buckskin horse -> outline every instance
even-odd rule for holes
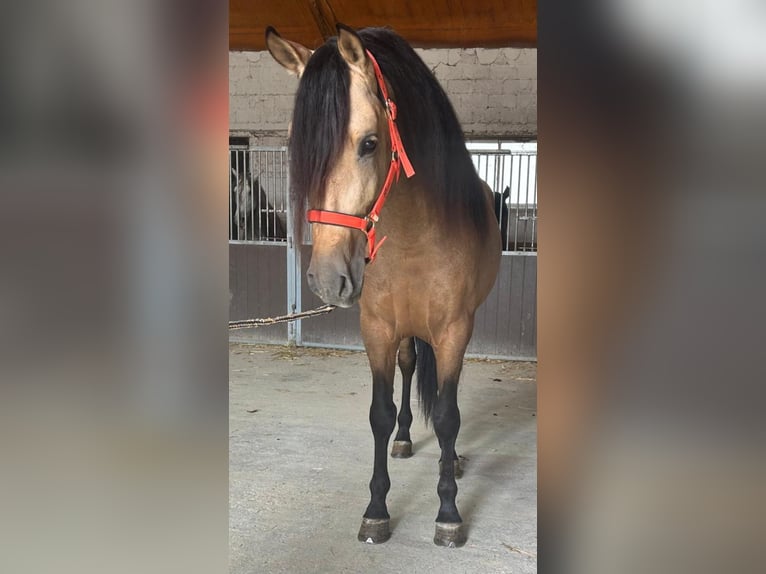
[[[358,538],[367,543],[382,543],[391,536],[386,500],[390,482],[387,466],[388,442],[398,419],[392,391],[397,360],[403,376],[402,402],[391,456],[406,457],[412,455],[410,385],[416,368],[420,403],[426,421],[432,423],[442,451],[437,491],[441,502],[436,519],[434,543],[454,547],[465,543],[466,535],[456,503],[456,474],[460,472],[455,443],[461,423],[456,393],[464,355],[472,333],[475,311],[490,292],[498,270],[501,243],[493,209],[493,192],[480,180],[471,161],[456,114],[443,89],[415,51],[399,35],[385,28],[354,30],[338,24],[338,33],[315,51],[281,37],[271,26],[266,31],[266,45],[277,62],[299,78],[289,140],[291,185],[298,238],[304,216],[312,225],[313,249],[307,276],[309,286],[325,303],[347,308],[359,302],[361,331],[372,374],[372,400],[369,416],[375,447],[370,501],[364,514]]]

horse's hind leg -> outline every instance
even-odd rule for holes
[[[386,497],[390,487],[390,480],[387,468],[388,443],[396,422],[396,407],[393,400],[393,384],[396,356],[396,341],[370,340],[365,336],[365,343],[372,373],[372,399],[369,418],[374,438],[374,465],[372,478],[369,485],[371,496],[370,502],[365,512],[358,536],[358,540],[369,543],[379,543],[384,542],[390,538],[389,517],[386,505]]]
[[[410,434],[410,428],[413,420],[413,416],[410,405],[410,395],[411,385],[416,363],[415,345],[414,338],[408,338],[401,341],[398,353],[398,362],[402,375],[403,382],[402,389],[402,399],[398,417],[399,428],[392,446],[391,456],[397,458],[409,458],[412,454],[412,444]]]

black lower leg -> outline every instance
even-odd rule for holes
[[[401,405],[398,417],[398,430],[395,439],[397,441],[411,442],[410,429],[413,420],[413,416],[410,405],[410,395],[412,378],[415,370],[416,359],[414,338],[410,338],[405,340],[400,344],[398,356],[398,362],[402,375],[403,380]]]
[[[442,386],[433,414],[433,424],[442,449],[442,460],[449,460],[455,457],[454,446],[460,426],[460,415],[457,403],[457,382],[448,381]],[[453,464],[441,464],[440,477],[437,490],[440,498],[440,507],[437,517],[437,522],[456,523],[462,522],[456,506],[457,485],[455,478],[455,468]]]
[[[453,460],[457,460],[459,459],[458,455],[454,449],[453,447]],[[440,449],[442,449],[443,448],[442,441],[437,435],[437,437]],[[439,462],[441,463],[443,460],[442,456],[440,454]]]
[[[373,396],[370,411],[370,423],[375,442],[373,475],[370,484],[371,500],[364,515],[365,518],[389,518],[386,506],[386,496],[390,488],[390,481],[387,466],[387,454],[388,442],[394,428],[396,420],[396,408],[393,401],[392,384],[383,377],[373,376]]]

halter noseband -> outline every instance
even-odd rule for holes
[[[391,145],[391,164],[379,195],[370,212],[364,217],[330,211],[313,209],[307,212],[307,220],[311,223],[317,223],[333,225],[358,229],[365,233],[367,240],[367,264],[373,261],[381,245],[387,239],[386,235],[376,244],[376,231],[375,226],[379,219],[380,212],[394,182],[398,180],[401,167],[403,166],[407,178],[412,177],[415,173],[406,153],[395,122],[397,113],[397,108],[393,101],[389,98],[382,73],[377,62],[370,51],[365,50],[372,63],[379,88],[383,97],[388,122]]]

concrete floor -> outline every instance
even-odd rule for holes
[[[373,440],[368,421],[371,386],[366,356],[359,352],[230,344],[230,570],[231,574],[260,573],[409,573],[527,573],[536,572],[536,364],[498,361],[465,361],[459,394],[462,424],[456,450],[463,459],[464,475],[458,482],[458,507],[468,528],[468,543],[461,549],[439,548],[432,543],[438,500],[436,493],[439,451],[433,431],[425,428],[419,414],[412,426],[414,457],[404,460],[388,458],[392,487],[387,499],[393,537],[383,545],[367,545],[357,541],[357,532],[369,497],[368,484],[372,470]],[[395,396],[400,392],[400,376],[397,371]],[[413,410],[418,407],[413,387]]]

